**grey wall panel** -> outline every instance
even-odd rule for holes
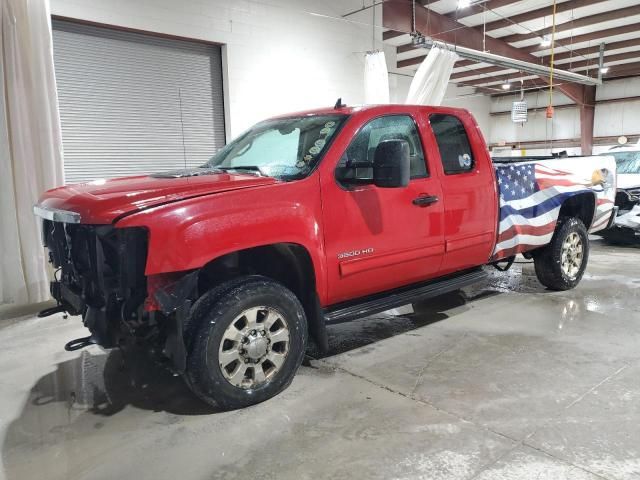
[[[219,46],[170,39],[55,20],[53,24],[54,58],[62,128],[66,182],[71,183],[201,165],[225,143],[221,52]]]

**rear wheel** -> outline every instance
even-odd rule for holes
[[[560,220],[550,243],[545,247],[537,251],[534,255],[534,264],[537,277],[541,284],[550,289],[559,291],[572,289],[579,283],[584,273],[588,259],[589,249],[588,234],[582,221],[576,218],[565,218]]]
[[[236,279],[228,288],[215,288],[207,294],[212,297],[211,301],[203,300],[208,308],[194,309],[193,313],[198,318],[191,318],[189,324],[195,333],[191,342],[186,375],[188,384],[195,393],[208,403],[215,404],[227,409],[240,408],[267,400],[280,392],[290,384],[303,359],[307,334],[306,318],[302,306],[294,294],[281,284],[263,277],[246,277],[245,281]]]

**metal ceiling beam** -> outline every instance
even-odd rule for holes
[[[397,68],[403,68],[418,65],[425,59],[427,55],[425,54],[424,54],[419,56],[404,60],[401,60],[397,61]]]
[[[616,67],[626,67],[614,69],[613,66],[606,75],[603,75],[603,83],[621,78],[640,76],[640,63],[635,63],[631,64],[623,64]],[[465,82],[460,82],[456,84],[461,87],[466,86],[478,89],[494,89],[493,97],[501,97],[513,95],[520,89],[520,83],[514,84],[511,90],[501,91],[498,89],[498,85],[481,87],[472,85],[466,85]],[[537,79],[524,81],[524,88],[530,92],[539,90],[548,89],[548,85],[541,82]]]
[[[575,36],[572,40],[574,44],[598,40],[602,40],[609,36],[631,33],[637,32],[640,28],[640,22],[633,25],[613,28],[589,33],[583,35]],[[600,46],[596,45],[591,46],[568,51],[566,46],[560,46],[556,48],[562,50],[555,53],[555,60],[563,60],[584,55],[597,53]],[[611,42],[606,44],[607,51],[625,48],[640,46],[640,38]],[[549,50],[549,47],[540,47],[538,44],[533,46],[520,48],[526,52],[531,53],[539,51]],[[424,55],[405,60],[405,66],[409,66],[419,64],[424,59]],[[411,44],[397,46],[397,52],[402,53],[414,50],[416,47]],[[456,62],[456,68],[474,64],[477,62],[465,61]],[[537,57],[542,59],[542,63],[549,64],[550,59],[550,55]]]
[[[487,23],[485,27],[487,32],[507,27],[512,27],[516,24],[539,19],[553,15],[553,5],[533,10],[506,18]],[[608,0],[570,0],[562,3],[558,3],[556,7],[556,13],[560,13],[600,3]]]
[[[447,17],[425,9],[416,9],[416,29],[426,35],[434,37],[438,40],[473,49],[481,48],[483,44],[483,32],[475,28],[465,26]],[[399,31],[412,32],[412,7],[411,2],[404,0],[389,0],[383,4],[383,24],[385,28]],[[495,54],[526,62],[538,63],[538,58],[500,40],[488,36],[485,38],[486,44],[486,49]],[[562,85],[558,87],[566,95],[578,104],[584,103],[585,93],[583,86],[574,83]]]
[[[605,39],[608,34],[610,36],[633,32],[640,30],[640,24],[636,24],[630,28],[624,27],[617,27],[610,29],[578,36],[573,38],[573,43],[579,43],[588,41]],[[598,53],[598,45],[591,46],[568,51],[562,47],[563,51],[557,51],[555,54],[555,60],[564,60],[585,55]],[[626,40],[606,43],[607,51],[625,48],[640,46],[640,38]],[[422,62],[426,55],[422,55],[401,61],[404,67],[416,65]],[[400,53],[411,51],[418,48],[411,44],[397,46],[397,52]],[[526,47],[521,49],[529,53],[539,51],[548,50],[548,47],[541,47],[535,45],[531,47]],[[455,68],[467,66],[477,63],[469,60],[461,60],[455,64]],[[543,64],[549,64],[550,59],[549,55],[539,57]],[[500,69],[496,67],[486,67],[496,69],[491,71],[499,71]],[[399,32],[400,36],[405,33]]]
[[[581,56],[598,54],[599,48],[599,44],[598,44],[587,47],[573,50],[569,52],[558,52],[554,54],[554,61],[569,60],[567,59],[580,60]],[[611,52],[620,49],[640,46],[640,38],[608,43],[605,44],[606,52]],[[550,55],[549,55],[539,57],[544,64],[549,64],[550,60]]]
[[[614,68],[615,67],[622,66],[625,64],[610,65],[611,62],[616,62],[620,61],[636,59],[640,61],[640,51],[634,51],[611,55],[604,55],[604,67]],[[599,59],[597,58],[590,59],[576,62],[572,62],[571,67],[571,71],[580,69],[582,70],[586,67],[592,67],[597,70]]]
[[[481,13],[486,9],[493,10],[516,3],[521,0],[490,0],[486,1],[481,1],[471,4],[470,6],[463,9],[458,9],[446,14],[447,17],[455,20]],[[421,0],[421,3],[426,6],[430,3],[432,3],[436,0]]]
[[[505,67],[490,66],[492,67],[487,67],[469,70],[452,74],[450,78],[453,80],[462,79],[483,74],[489,74],[504,71]],[[609,62],[613,62],[632,59],[636,59],[640,60],[640,51],[635,51],[612,55],[605,55],[604,59],[605,67]],[[599,58],[596,58],[573,62],[572,61],[570,71],[590,66],[597,70]],[[519,78],[522,74],[508,74],[509,79]],[[491,81],[493,77],[486,77],[485,81]],[[504,80],[506,75],[501,75],[500,79]],[[562,65],[562,67],[567,67],[570,65]],[[480,81],[484,79],[476,79]]]
[[[504,67],[494,66],[486,67],[466,70],[461,72],[453,73],[450,78],[452,80],[462,79],[478,75],[488,74],[497,72],[504,71]]]
[[[570,39],[572,44],[576,44],[604,39],[608,37],[630,33],[637,33],[640,29],[640,23],[633,23],[635,24],[628,25],[590,32],[586,34],[574,36]],[[545,47],[538,44],[519,48],[519,50],[527,53],[531,53],[540,51],[549,50],[549,46]],[[568,50],[568,46],[556,46],[557,50]],[[556,55],[560,54],[560,51],[556,53]]]
[[[403,32],[396,31],[392,30],[388,30],[384,32],[383,33],[383,41],[389,40],[406,34]]]
[[[598,14],[591,15],[576,19],[570,19],[565,22],[556,25],[555,30],[556,34],[562,32],[570,30],[589,26],[601,23],[633,16],[640,15],[640,5],[613,10]],[[523,34],[516,34],[500,37],[500,39],[508,43],[513,43],[542,37],[552,33],[553,25],[531,33]]]
[[[404,67],[406,67],[419,64],[426,58],[426,54],[422,54],[415,57],[409,59],[403,60],[398,61],[398,67],[402,62]],[[455,63],[454,68],[459,68],[472,65],[479,63],[474,61],[468,60],[459,60]],[[418,49],[423,50],[423,47],[414,47],[413,45],[411,50]],[[400,53],[400,47],[397,47],[396,52]]]
[[[620,64],[611,66],[606,74],[603,74],[604,79],[610,79],[618,77],[636,76],[640,75],[640,62],[634,62],[632,63]]]
[[[571,52],[562,52],[554,54],[554,62],[568,60],[573,58],[574,62],[570,62],[572,68],[576,65],[582,62],[581,57],[587,55],[598,55],[599,45],[595,45],[588,47],[574,50]],[[640,38],[616,42],[606,43],[605,61],[614,61],[610,52],[620,49],[640,46]],[[459,79],[482,74],[494,73],[504,70],[502,67],[491,66],[469,70],[452,74],[451,79]],[[455,64],[455,68],[467,66],[476,63],[471,61],[460,61]],[[550,56],[539,57],[542,64],[549,65],[550,61]],[[561,64],[559,68],[569,68],[568,64]],[[634,54],[640,58],[640,51]],[[597,57],[593,57],[592,61],[597,62]],[[420,63],[424,56],[419,61],[414,63]],[[632,56],[627,58],[633,58]]]
[[[550,67],[530,62],[503,56],[468,48],[458,45],[451,45],[436,41],[427,39],[426,46],[434,45],[444,49],[448,49],[456,52],[459,56],[480,62],[484,62],[499,66],[505,70],[510,69],[515,69],[523,73],[530,75],[537,75],[543,77],[552,76],[559,81],[570,82],[586,85],[596,85],[602,83],[596,78],[561,69],[555,69],[551,71]],[[475,81],[482,83],[487,83],[487,78],[481,78]],[[519,72],[517,75],[522,76]]]
[[[553,5],[534,10],[492,22],[487,23],[485,27],[486,31],[490,31],[507,27],[514,27],[516,24],[545,17],[553,14]],[[560,13],[603,2],[608,0],[570,0],[556,5],[556,13]],[[415,48],[412,44],[398,46],[398,53],[401,53],[412,50]],[[446,14],[451,18],[451,14]],[[500,39],[504,40],[505,36]],[[403,34],[398,32],[399,35]]]
[[[508,95],[520,90],[521,84],[520,82],[514,83],[510,90],[503,90],[500,86],[500,84],[484,86],[480,86],[466,82],[459,82],[455,84],[460,87],[471,87],[481,89],[489,89],[493,90],[493,94],[497,96]],[[548,89],[548,84],[538,77],[534,79],[527,79],[522,82],[522,88],[526,89]],[[559,88],[559,85],[554,84],[554,88]]]
[[[497,87],[501,83],[508,81],[512,83],[514,87],[518,87],[520,84],[520,79],[524,77],[530,76],[533,74],[525,74],[518,73],[514,74],[508,74],[496,76],[482,78],[470,80],[463,80],[460,82],[455,82],[459,85],[463,84],[463,85],[467,86],[491,86],[491,84],[495,84]],[[554,87],[557,87],[555,80],[554,82]]]

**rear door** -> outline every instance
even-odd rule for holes
[[[429,170],[422,139],[415,117],[404,113],[379,116],[350,124],[362,125],[362,129],[346,125],[343,137],[350,140],[342,148],[336,165],[322,171],[321,181],[326,252],[327,258],[329,303],[331,304],[417,282],[435,276],[439,270],[444,250],[442,214],[444,205],[439,201],[423,201],[423,197],[431,196],[439,200],[441,196],[440,183]],[[372,177],[372,162],[376,147],[382,140],[401,139],[410,143],[411,161],[411,180],[406,188],[379,188],[371,184],[354,185],[348,181],[355,178],[365,182]]]
[[[495,242],[497,219],[497,195],[494,169],[483,138],[477,125],[470,115],[451,110],[442,112],[435,111],[427,114],[432,138],[437,147],[437,151],[444,208],[444,224],[445,252],[440,273],[445,274],[484,264],[489,260]]]

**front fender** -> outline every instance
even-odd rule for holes
[[[219,257],[235,251],[278,243],[291,243],[301,245],[308,251],[313,263],[318,291],[322,299],[326,293],[326,271],[324,248],[321,231],[321,216],[320,193],[317,174],[303,180],[269,185],[190,199],[157,207],[127,216],[116,223],[117,228],[141,226],[149,230],[149,242],[145,274],[150,275],[196,269]]]

